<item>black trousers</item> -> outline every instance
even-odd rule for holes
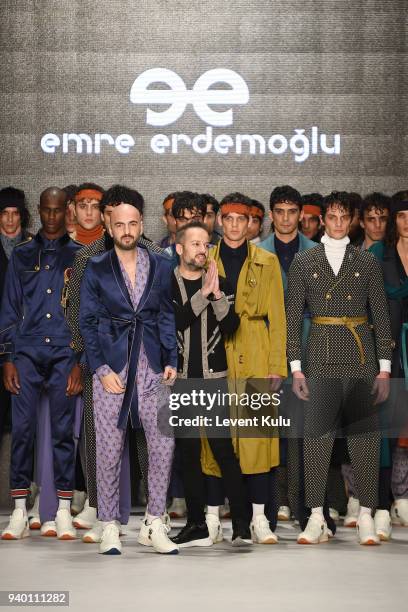
[[[328,379],[308,379],[310,398],[304,405],[305,415],[304,459],[306,504],[310,508],[322,506],[325,504],[328,472],[336,434],[342,427],[346,434],[348,451],[354,471],[360,505],[373,508],[377,507],[380,448],[380,433],[377,415],[371,393],[372,384],[363,379]]]
[[[201,524],[205,521],[204,507],[206,503],[206,478],[201,469],[201,439],[197,436],[187,438],[177,438],[176,445],[180,454],[183,481],[188,518],[189,522]],[[208,441],[215,459],[220,467],[227,496],[229,500],[232,520],[247,520],[246,503],[246,491],[238,460],[234,452],[231,438],[213,438],[209,437]]]

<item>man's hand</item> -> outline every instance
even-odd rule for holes
[[[306,381],[305,375],[301,371],[297,371],[292,374],[293,379],[292,384],[292,388],[293,392],[300,400],[307,401],[309,400],[309,390]]]
[[[100,378],[100,379],[104,389],[106,392],[114,394],[121,394],[125,392],[125,387],[122,380],[119,375],[114,372],[112,372]]]
[[[172,386],[174,383],[176,379],[177,375],[177,370],[174,368],[170,366],[166,366],[163,373],[163,382],[165,385]]]
[[[68,378],[68,381],[66,391],[66,396],[73,396],[79,394],[83,389],[82,378],[82,374],[80,366],[77,363],[72,369]]]
[[[3,380],[6,390],[13,394],[19,394],[20,387],[19,378],[18,372],[16,366],[11,362],[5,362],[3,365]]]
[[[209,262],[207,271],[204,283],[201,290],[203,297],[207,298],[212,293],[214,294],[217,300],[217,294],[219,298],[220,297],[218,273],[217,266],[214,260],[210,260]]]
[[[390,374],[387,372],[380,372],[377,376],[374,382],[371,393],[372,395],[376,396],[373,403],[375,405],[379,404],[387,400],[390,390]]]
[[[282,382],[283,378],[279,375],[275,374],[269,374],[267,378],[270,380],[270,389],[272,392],[276,392],[280,389]]]

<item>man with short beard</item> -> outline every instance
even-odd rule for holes
[[[117,185],[115,201],[119,204],[112,209],[110,231],[114,244],[114,249],[90,259],[81,286],[80,311],[79,321],[89,368],[93,375],[93,389],[96,442],[96,467],[98,502],[98,519],[104,523],[99,550],[101,554],[120,554],[122,547],[119,538],[119,475],[128,419],[134,429],[141,423],[146,435],[148,451],[148,480],[149,496],[147,512],[138,541],[153,546],[157,552],[169,554],[178,552],[178,547],[169,540],[166,527],[162,521],[166,506],[166,498],[174,446],[173,438],[159,429],[158,419],[160,408],[168,402],[167,385],[172,384],[176,377],[177,351],[174,316],[171,297],[171,264],[168,260],[137,245],[138,240],[143,231],[143,198],[137,191]]]
[[[176,248],[181,262],[174,271],[172,287],[179,347],[177,392],[189,392],[191,382],[194,389],[201,389],[206,380],[207,388],[211,388],[211,381],[217,383],[215,389],[224,389],[223,383],[227,376],[227,365],[224,338],[233,334],[239,326],[239,319],[233,308],[234,297],[225,279],[219,279],[215,261],[210,261],[206,273],[205,268],[207,262],[209,246],[209,232],[203,223],[191,222],[176,233]],[[206,491],[205,478],[201,468],[201,449],[200,428],[181,430],[176,442],[180,455],[187,511],[187,524],[172,540],[181,547],[200,546],[209,546],[223,539],[219,518],[210,512],[205,516]],[[252,543],[246,513],[245,490],[238,460],[234,453],[229,427],[224,431],[207,428],[208,443],[220,467],[230,504],[233,528],[232,544],[236,546]],[[222,418],[228,416],[222,407],[215,406],[211,414],[214,422],[215,414]],[[186,416],[194,416],[189,405],[185,410]]]
[[[122,194],[122,188],[118,185],[113,185],[104,194],[100,203],[100,207],[103,223],[106,231],[100,239],[82,248],[76,255],[68,287],[68,323],[72,331],[72,345],[79,358],[85,350],[84,343],[79,327],[80,297],[81,284],[85,270],[90,258],[110,250],[115,246],[110,233],[110,218],[115,207],[119,205]],[[83,510],[74,518],[74,526],[81,529],[88,529],[82,540],[87,543],[99,543],[102,535],[101,523],[97,519],[96,450],[92,386],[92,374],[86,364],[82,363],[84,389],[83,394],[84,405],[83,428],[84,445],[83,446],[87,495]],[[136,431],[136,439],[137,453],[145,491],[147,496],[147,453],[146,442],[143,430],[139,427]],[[139,236],[138,244],[156,253],[163,254],[164,250],[150,241]],[[122,521],[126,522],[126,517],[122,517]]]

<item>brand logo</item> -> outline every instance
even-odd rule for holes
[[[219,68],[206,71],[196,81],[192,90],[188,90],[182,78],[174,71],[162,68],[154,68],[145,71],[136,78],[130,90],[130,101],[135,104],[152,105],[171,105],[168,109],[158,112],[148,107],[146,113],[146,121],[148,125],[157,126],[165,126],[173,123],[179,119],[184,113],[188,104],[192,105],[195,112],[201,120],[210,125],[220,127],[232,125],[233,121],[233,112],[231,108],[224,111],[213,110],[210,106],[243,105],[249,101],[249,92],[247,84],[241,76],[232,70]],[[151,85],[164,82],[170,89],[148,89]],[[213,85],[222,83],[228,85],[231,89],[212,89]]]

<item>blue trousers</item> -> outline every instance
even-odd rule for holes
[[[20,390],[18,395],[12,395],[12,440],[10,474],[11,493],[14,498],[27,496],[31,480],[33,448],[36,430],[37,412],[41,392],[46,390],[50,405],[51,431],[53,449],[54,481],[58,496],[65,499],[72,497],[75,467],[73,429],[75,402],[75,397],[65,395],[69,375],[75,363],[75,355],[71,347],[50,347],[32,346],[18,351],[14,362],[19,374]]]

